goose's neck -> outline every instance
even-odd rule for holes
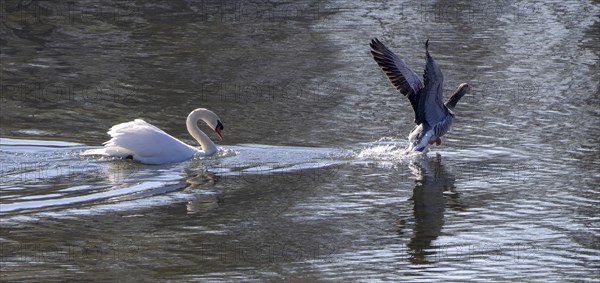
[[[197,110],[192,112],[191,112],[187,118],[186,123],[187,129],[192,137],[200,144],[203,152],[208,155],[212,154],[217,152],[217,147],[207,135],[202,131],[198,128],[197,123],[200,119],[206,122],[205,117],[206,119],[205,112]]]
[[[451,110],[453,110],[460,99],[468,92],[469,92],[469,87],[466,83],[462,83],[450,98],[445,102],[445,106]]]

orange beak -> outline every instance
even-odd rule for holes
[[[219,137],[221,141],[222,139],[223,141],[223,136],[221,132],[221,128],[217,127],[215,130],[215,131]]]
[[[224,128],[223,124],[219,121],[218,120],[217,126],[215,128],[215,132],[216,132],[220,139],[220,140],[224,140],[223,139],[222,131]]]

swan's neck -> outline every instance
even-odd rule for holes
[[[207,155],[213,154],[217,152],[217,147],[211,139],[202,131],[198,128],[197,123],[200,119],[206,122],[207,116],[205,111],[200,110],[196,110],[191,112],[187,118],[186,123],[187,129],[191,135],[201,146],[203,153]]]

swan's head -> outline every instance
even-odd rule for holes
[[[207,117],[205,121],[209,126],[210,128],[214,130],[221,140],[223,140],[222,129],[223,131],[224,127],[219,117],[213,112],[209,110],[205,110],[207,111]]]
[[[214,129],[217,134],[221,140],[223,140],[223,136],[221,132],[224,128],[224,127],[221,121],[219,120],[216,121],[217,123]]]
[[[223,123],[222,123],[220,118],[213,112],[207,109],[203,108],[198,108],[190,113],[188,117],[188,122],[194,123],[200,119],[204,121],[210,128],[214,130],[221,140],[223,140],[222,130],[224,129]]]

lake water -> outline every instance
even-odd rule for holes
[[[0,180],[0,278],[7,281],[95,280],[102,281],[385,281],[408,282],[459,281],[598,282],[600,262],[600,189],[600,112],[599,101],[600,3],[591,1],[427,1],[361,2],[335,1],[274,2],[270,1],[154,1],[150,3],[129,1],[31,2],[1,1]],[[430,39],[430,51],[444,72],[446,96],[462,82],[470,82],[476,89],[458,104],[453,129],[424,157],[404,152],[414,118],[408,101],[394,90],[369,54],[368,42],[377,36],[421,75],[424,64],[424,40]],[[223,119],[225,138],[217,155],[168,165],[146,165],[126,160],[79,156],[82,151],[100,146],[112,125],[140,118],[193,145],[184,125],[187,114],[198,106],[211,109]]]

